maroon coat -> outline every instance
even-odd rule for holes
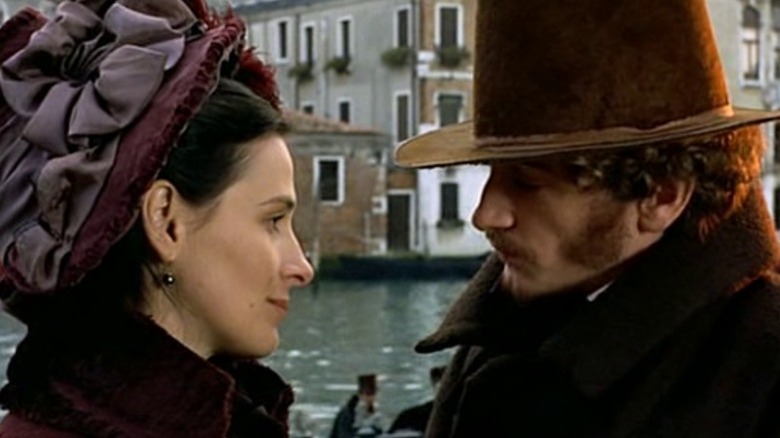
[[[492,257],[449,312],[439,330],[416,346],[419,352],[430,352],[459,345],[438,391],[427,437],[679,437],[735,438],[780,436],[780,288],[774,268],[779,260],[776,236],[760,194],[756,189],[742,209],[721,225],[704,244],[671,230],[593,302],[575,296],[544,299],[522,307],[494,286],[503,266]]]
[[[0,424],[0,438],[124,437],[129,438],[192,438],[251,437],[276,438],[288,436],[287,420],[288,408],[293,398],[291,388],[273,371],[252,361],[238,361],[226,359],[203,360],[151,322],[140,317],[105,318],[92,324],[73,324],[81,315],[62,315],[61,320],[33,326],[18,347],[8,367],[9,383],[0,392],[0,403],[11,412]]]

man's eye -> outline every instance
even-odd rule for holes
[[[540,184],[530,179],[522,177],[516,177],[512,178],[512,182],[515,187],[519,189],[526,190],[531,190],[539,188]]]

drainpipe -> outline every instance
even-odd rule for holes
[[[300,12],[296,12],[293,21],[292,38],[295,44],[291,44],[293,51],[291,58],[293,68],[298,64],[301,50],[301,40],[300,35],[301,31],[300,26]],[[296,111],[300,109],[300,79],[297,77],[294,78],[294,86],[293,107]]]
[[[419,112],[419,92],[420,88],[417,70],[418,51],[420,43],[418,34],[419,32],[418,19],[419,15],[417,9],[418,0],[410,0],[410,15],[411,49],[413,58],[412,61],[410,76],[411,86],[411,116],[412,122],[411,126],[412,130],[411,134],[416,136],[419,132],[419,125],[420,121]]]
[[[329,72],[323,69],[319,69],[320,73],[317,75],[320,81],[321,101],[322,114],[326,119],[330,119],[329,84]],[[321,47],[319,59],[320,57],[323,61],[323,65],[329,60],[330,54],[329,50],[328,25],[329,22],[327,18],[322,18],[320,21],[320,35]]]
[[[320,190],[318,178],[313,178],[312,215],[312,237],[311,245],[308,249],[307,257],[316,271],[319,267],[321,258],[320,237],[320,219],[320,209],[321,203],[319,195]],[[312,176],[316,175],[316,169],[312,168]],[[318,165],[313,161],[313,165]]]
[[[420,39],[421,19],[421,14],[418,8],[419,0],[410,0],[410,28],[411,36],[410,40],[412,56],[410,78],[411,86],[410,90],[411,120],[411,135],[419,135],[419,126],[421,122],[421,101],[420,94],[421,90],[420,81],[418,73],[418,53],[421,43]],[[416,185],[416,193],[413,200],[417,204],[414,213],[413,223],[416,224],[414,231],[414,248],[427,247],[427,234],[421,234],[422,229],[420,215],[420,195],[421,191],[419,179]],[[419,171],[415,171],[418,178],[419,177]]]
[[[363,216],[364,227],[363,240],[363,254],[368,255],[372,253],[372,245],[371,232],[372,234],[371,225],[371,212],[365,212]]]

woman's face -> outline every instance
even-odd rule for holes
[[[200,215],[202,223],[189,224],[181,249],[171,267],[177,279],[170,294],[176,303],[176,313],[180,315],[179,329],[185,345],[196,346],[196,352],[206,357],[220,353],[248,357],[262,357],[271,353],[279,346],[278,328],[288,311],[291,288],[306,285],[313,278],[313,270],[304,255],[292,227],[292,216],[296,201],[293,174],[293,162],[284,140],[279,135],[266,135],[247,143],[248,159],[237,181],[220,196],[217,204],[205,213],[193,211],[193,217]]]

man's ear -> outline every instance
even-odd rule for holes
[[[695,180],[691,178],[682,180],[674,180],[670,179],[658,182],[655,187],[654,192],[649,196],[639,201],[638,207],[639,219],[639,230],[643,232],[662,233],[680,216],[687,206],[691,198],[695,185]]]
[[[151,247],[163,263],[171,263],[179,253],[183,244],[185,235],[185,222],[182,200],[175,188],[168,180],[156,180],[146,192],[142,198],[141,213],[141,218],[146,235]]]

